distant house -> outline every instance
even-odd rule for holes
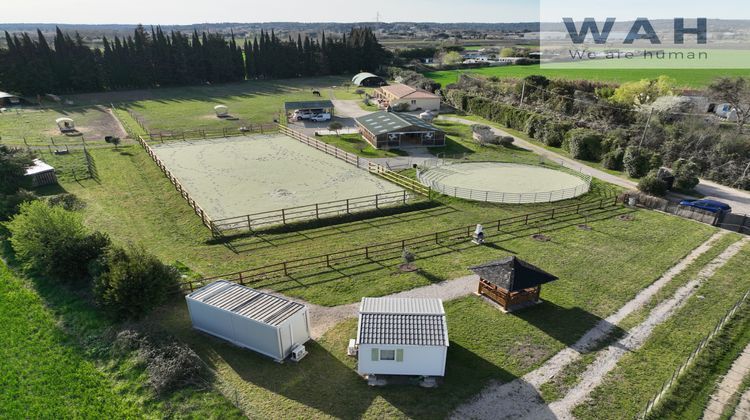
[[[34,165],[26,169],[25,176],[31,178],[31,187],[37,187],[54,184],[58,183],[56,176],[54,167],[38,159],[34,159]]]
[[[363,298],[360,305],[356,344],[358,348],[358,373],[369,378],[379,375],[401,375],[435,377],[444,377],[449,340],[445,313],[441,299],[415,298]]]
[[[416,89],[404,84],[395,84],[387,86],[383,86],[375,90],[373,95],[381,108],[386,108],[390,107],[396,109],[401,106],[407,111],[422,110],[436,111],[440,109],[441,98],[437,95],[423,90]]]
[[[478,289],[478,293],[499,304],[504,311],[508,312],[535,304],[540,302],[541,285],[559,279],[537,267],[514,256],[510,256],[503,259],[469,268],[480,277]]]
[[[356,86],[363,87],[377,87],[386,85],[388,83],[381,77],[371,73],[364,72],[356,75],[352,78],[352,84]]]
[[[399,148],[414,146],[428,147],[445,145],[445,132],[417,116],[409,114],[380,111],[355,119],[361,134],[372,146],[378,149]]]

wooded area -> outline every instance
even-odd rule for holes
[[[40,30],[34,40],[28,33],[16,34],[5,33],[6,49],[0,49],[0,86],[3,90],[28,95],[54,94],[183,85],[232,82],[260,78],[286,78],[375,71],[389,56],[369,28],[352,28],[349,33],[335,38],[322,34],[320,41],[298,35],[297,39],[280,39],[272,32],[263,31],[253,39],[237,40],[233,34],[227,39],[219,34],[194,31],[191,35],[175,31],[166,34],[159,26],[148,31],[141,25],[127,38],[103,39],[103,49],[90,49],[79,34],[67,34],[58,29],[50,44]]]

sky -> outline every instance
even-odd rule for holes
[[[693,0],[429,0],[324,0],[317,2],[306,0],[127,0],[113,1],[91,0],[6,0],[0,10],[0,23],[153,24],[179,24],[233,22],[349,22],[374,21],[379,12],[381,21],[452,22],[527,22],[540,20],[540,2],[542,22],[559,22],[562,17],[584,18],[589,16],[599,18],[611,16],[623,21],[642,16],[656,19],[680,16],[734,19],[750,19],[750,7],[747,0],[723,0],[717,3]]]

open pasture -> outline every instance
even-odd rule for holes
[[[154,151],[213,220],[218,220],[259,213],[369,196],[386,193],[400,193],[402,189],[365,171],[283,135],[261,135],[257,136],[209,140],[174,142],[153,146]]]
[[[111,136],[124,137],[125,133],[117,121],[107,109],[101,106],[85,107],[46,109],[21,109],[0,113],[0,143],[14,145],[47,146],[54,148],[59,145],[81,145],[83,141],[104,143],[104,136]],[[62,117],[67,117],[73,119],[80,136],[68,136],[60,133],[55,120]]]

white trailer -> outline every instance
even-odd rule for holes
[[[360,307],[356,344],[358,352],[358,373],[369,378],[378,375],[400,375],[434,377],[444,377],[449,340],[444,308],[440,299],[417,298],[413,299],[401,298],[363,298]]]
[[[308,310],[305,305],[222,280],[208,285],[186,296],[189,313],[194,328],[214,336],[221,338],[241,347],[247,348],[272,358],[279,363],[291,355],[293,360],[300,360],[306,353],[303,345],[310,339]]]

